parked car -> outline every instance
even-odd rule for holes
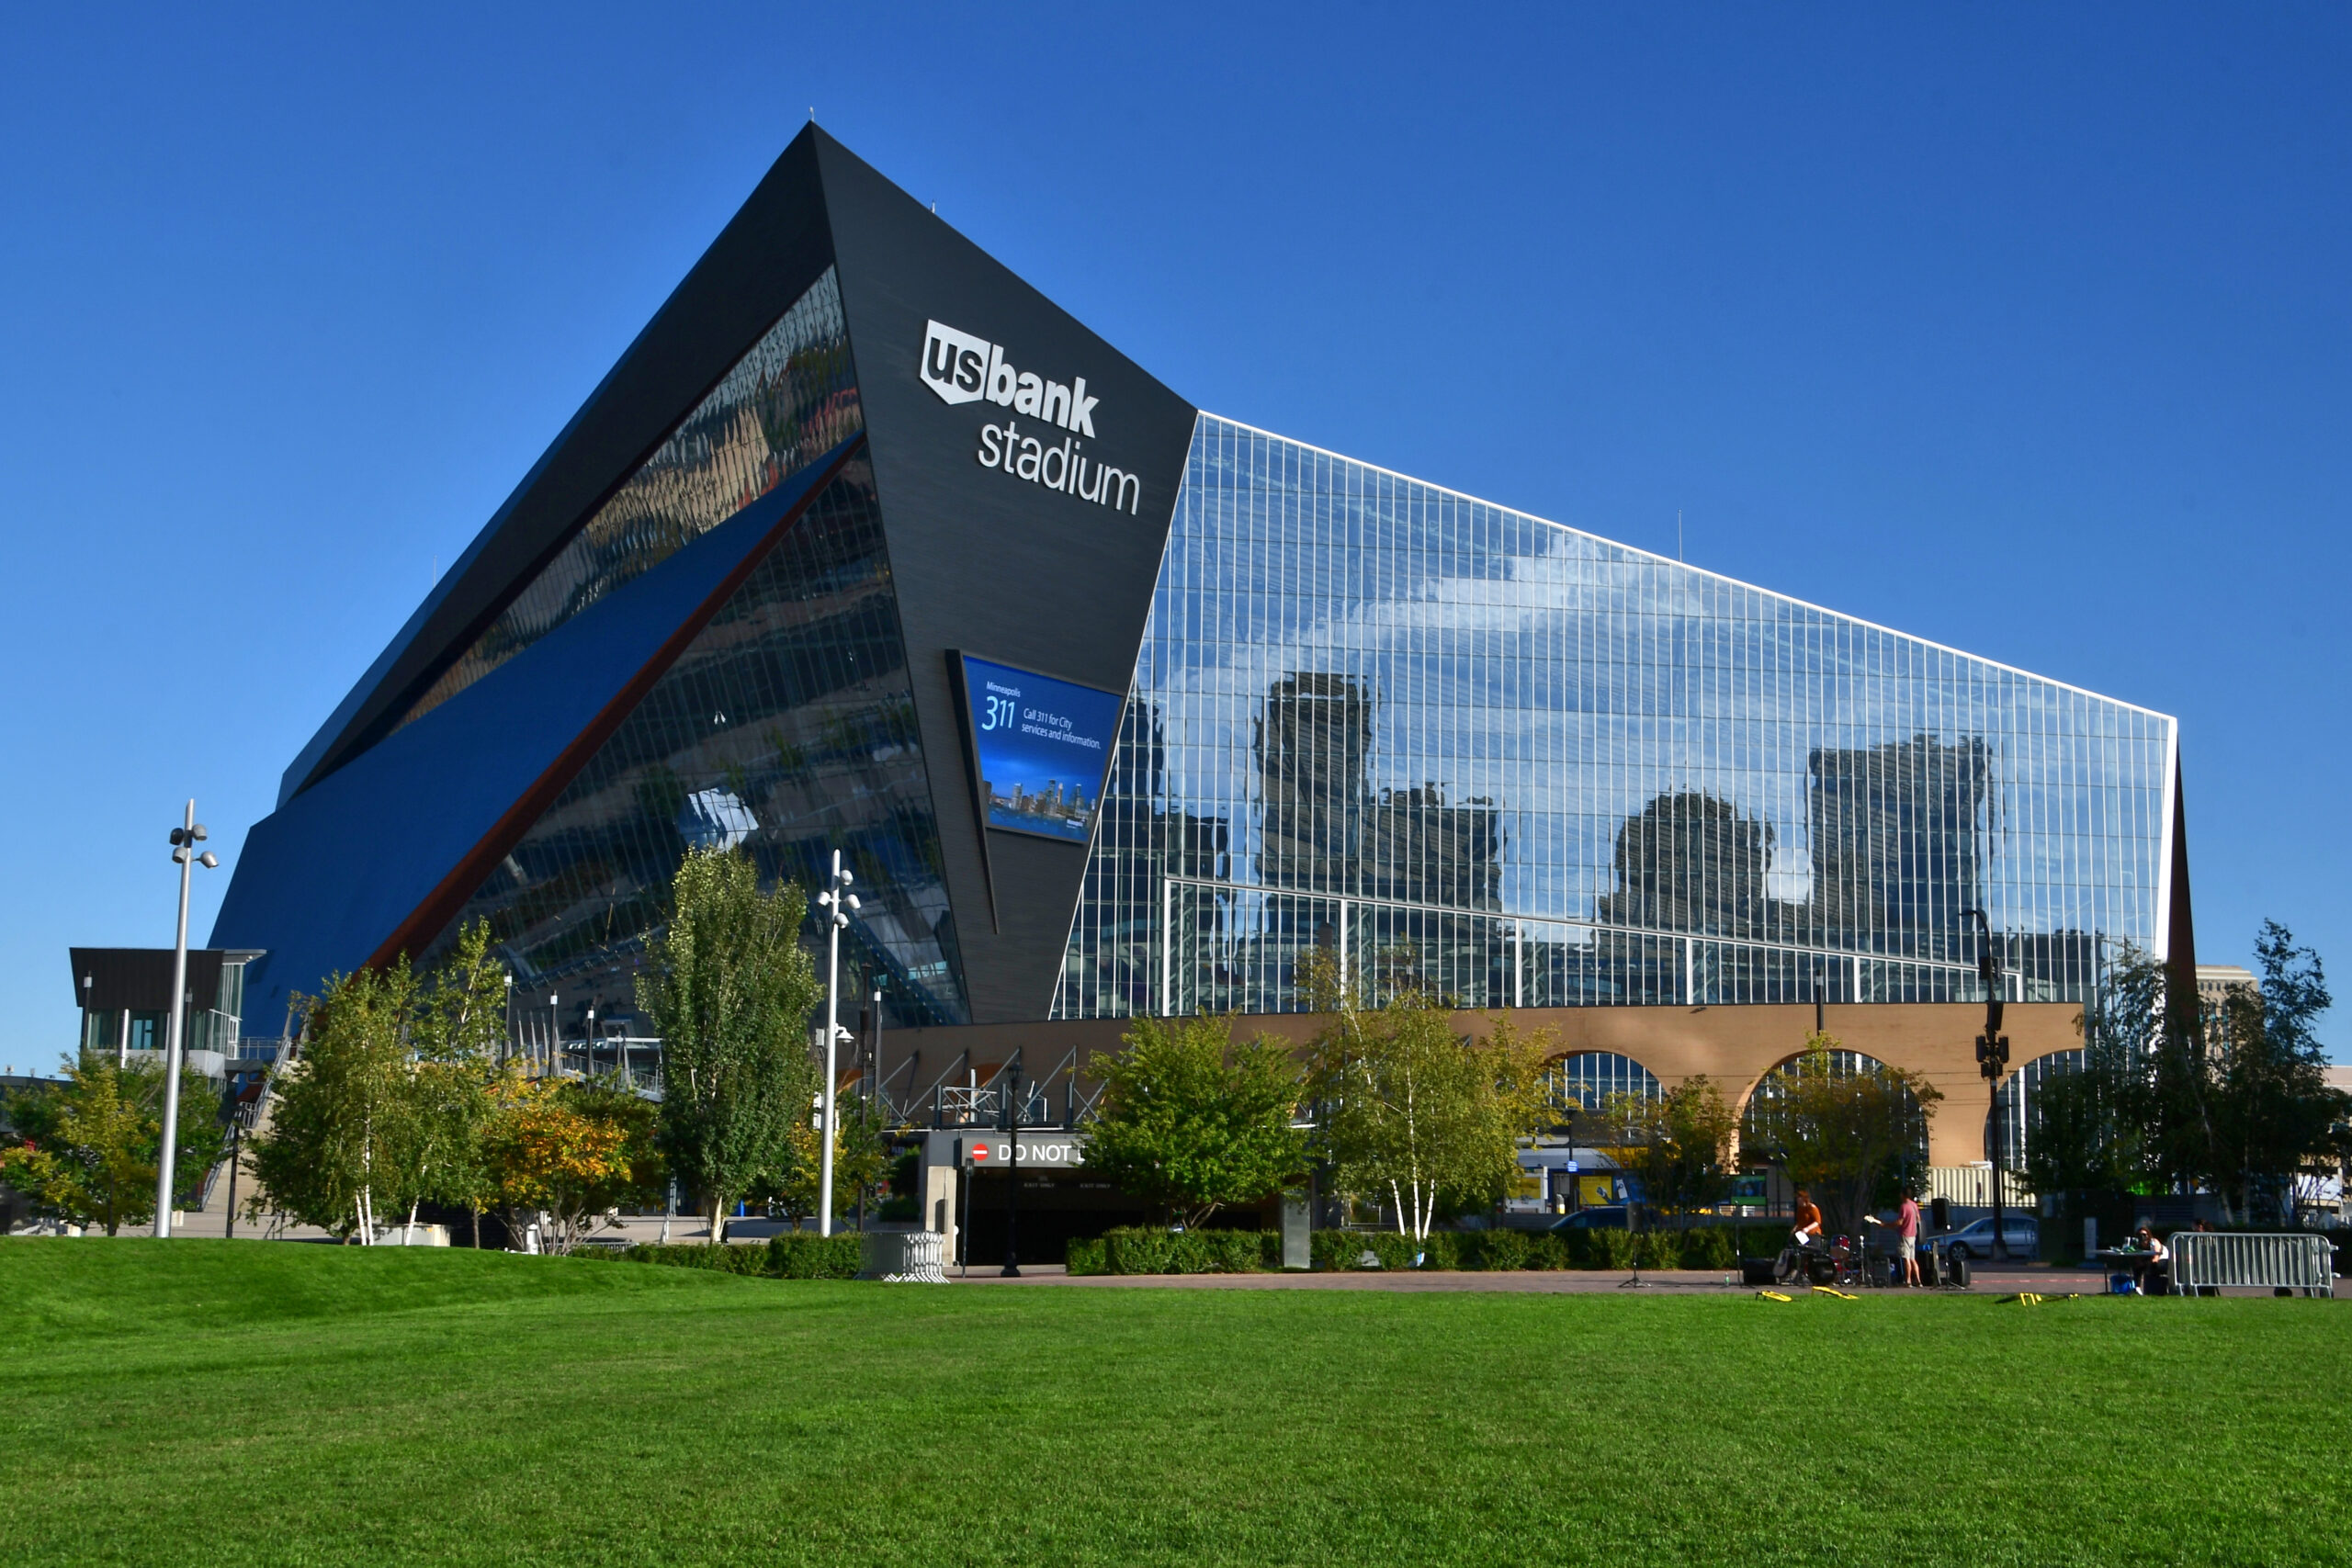
[[[1551,1227],[1555,1231],[1628,1228],[1628,1211],[1625,1205],[1608,1205],[1582,1208],[1555,1223]]]
[[[1933,1248],[1947,1257],[1976,1261],[1993,1257],[1994,1222],[1988,1215],[1947,1235],[1929,1238]],[[2011,1258],[2032,1258],[2039,1254],[2039,1222],[2030,1215],[2006,1215],[2003,1232]]]

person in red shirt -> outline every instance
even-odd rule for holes
[[[1917,1258],[1917,1246],[1919,1228],[1920,1212],[1914,1194],[1906,1190],[1899,1208],[1895,1225],[1900,1258],[1904,1263],[1905,1286],[1917,1286],[1922,1282]]]

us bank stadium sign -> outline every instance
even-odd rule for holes
[[[1089,395],[1083,376],[1063,382],[1016,367],[1000,345],[933,320],[928,322],[920,365],[923,382],[944,401],[952,405],[985,400],[1035,422],[1024,428],[1016,416],[981,426],[975,457],[980,466],[1089,502],[1140,515],[1140,478],[1086,455],[1083,442],[1095,436],[1093,415],[1101,399]]]

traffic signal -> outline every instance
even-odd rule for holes
[[[2010,1061],[2010,1043],[2006,1034],[1981,1034],[1975,1038],[1976,1059],[1983,1076],[1989,1079],[1996,1079]]]

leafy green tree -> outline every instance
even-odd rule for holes
[[[498,1178],[484,1142],[496,1110],[506,1036],[507,974],[492,954],[488,922],[477,921],[462,929],[449,957],[422,987],[411,1032],[415,1059],[410,1089],[413,1129],[408,1151],[416,1167],[415,1196],[468,1211],[473,1245],[480,1245],[480,1214],[498,1202]]]
[[[1834,1036],[1815,1032],[1807,1036],[1805,1053],[1786,1072],[1770,1074],[1753,1094],[1747,1126],[1750,1150],[1781,1162],[1792,1182],[1813,1192],[1834,1228],[1853,1233],[1871,1207],[1891,1198],[1906,1168],[1924,1160],[1929,1119],[1941,1094],[1923,1075],[1877,1063],[1856,1071],[1840,1070],[1830,1055],[1844,1048]]]
[[[667,1177],[656,1143],[657,1110],[616,1075],[588,1079],[534,1079],[510,1070],[492,1089],[493,1111],[482,1128],[481,1145],[496,1202],[504,1209],[511,1234],[520,1236],[537,1218],[545,1218],[543,1232],[549,1251],[569,1253],[608,1213],[624,1204],[646,1202],[659,1193]]]
[[[1399,1232],[1423,1243],[1442,1208],[1490,1203],[1517,1170],[1516,1147],[1537,1097],[1522,1084],[1524,1064],[1518,1054],[1508,1055],[1457,1034],[1444,1000],[1408,978],[1384,977],[1377,996],[1335,983],[1336,963],[1321,954],[1300,965],[1302,988],[1332,1016],[1312,1043],[1308,1087],[1319,1116],[1312,1147],[1329,1167],[1335,1189],[1354,1198],[1391,1203]],[[1507,1036],[1515,1054],[1521,1045],[1514,1032]]]
[[[112,1236],[124,1225],[153,1219],[157,1163],[160,1159],[164,1073],[160,1065],[120,1067],[102,1053],[88,1053],[67,1064],[63,1084],[23,1090],[8,1097],[6,1122],[15,1130],[16,1145],[0,1150],[0,1179],[33,1198],[41,1207],[74,1224],[102,1226]],[[183,1070],[175,1191],[184,1201],[219,1156],[223,1136],[210,1108],[218,1102],[214,1086],[199,1074]]]
[[[794,1119],[805,1120],[819,1082],[806,1038],[807,1020],[822,993],[811,962],[797,940],[807,908],[802,890],[789,885],[763,892],[751,860],[732,851],[690,851],[673,882],[673,916],[650,949],[651,967],[639,980],[639,1004],[663,1042],[663,1093],[659,1140],[672,1168],[709,1203],[712,1243],[721,1239],[726,1210],[755,1183],[789,1166]]]
[[[2333,1005],[2319,956],[2312,948],[2297,946],[2288,929],[2266,919],[2255,942],[2259,988],[2238,987],[2223,1000],[2222,1025],[2225,1044],[2214,1067],[2211,1095],[2216,1158],[2208,1177],[2217,1191],[2233,1195],[2238,1213],[2251,1223],[2291,1219],[2293,1180],[2309,1159],[2329,1149],[2332,1133],[2346,1112],[2346,1098],[2325,1084],[2326,1054],[2315,1035],[2318,1019]]]
[[[2114,1072],[2102,1064],[2086,1063],[2081,1066],[2045,1075],[2031,1097],[2023,1175],[2031,1191],[2052,1196],[2075,1192],[2128,1192],[2135,1190],[2143,1179],[2147,1152],[2138,1109],[2144,1089],[2137,1075]]]
[[[836,1100],[833,1194],[836,1224],[854,1212],[861,1195],[870,1196],[887,1181],[892,1157],[891,1133],[880,1106],[860,1094],[842,1094]],[[774,1205],[796,1222],[817,1214],[821,1196],[820,1140],[813,1104],[808,1114],[794,1120],[786,1166],[752,1186],[749,1196]]]
[[[108,1236],[155,1217],[155,1161],[163,1158],[163,1067],[119,1067],[102,1054],[86,1054],[66,1065],[66,1082],[9,1095],[7,1120],[17,1144],[0,1151],[0,1179],[72,1224],[103,1224]],[[210,1116],[188,1114],[188,1106],[201,1110],[215,1096],[209,1080],[196,1072],[181,1072],[181,1135],[174,1190],[188,1193],[221,1151],[221,1132]]]
[[[1305,1135],[1292,1125],[1303,1089],[1302,1075],[1283,1044],[1261,1038],[1235,1047],[1229,1020],[1197,1017],[1181,1020],[1136,1019],[1124,1036],[1125,1050],[1093,1058],[1092,1068],[1104,1089],[1089,1131],[1086,1166],[1188,1228],[1197,1228],[1224,1206],[1255,1203],[1305,1168]]]
[[[1605,1114],[1623,1129],[1633,1168],[1641,1177],[1646,1203],[1682,1221],[1724,1201],[1730,1191],[1736,1172],[1731,1156],[1738,1120],[1720,1091],[1705,1075],[1697,1075],[1655,1100],[1627,1093],[1609,1096]]]
[[[2335,1154],[2347,1104],[2324,1081],[2324,1053],[2316,1038],[2317,1021],[2332,1005],[2320,959],[2275,922],[2266,921],[2256,938],[2258,986],[2236,988],[2221,1002],[2218,1017],[2201,1015],[2193,998],[2181,997],[2166,964],[2128,947],[2118,958],[2080,1024],[2086,1045],[2081,1068],[2047,1079],[2036,1094],[2028,1143],[2028,1174],[2042,1191],[2161,1190],[2213,1191],[2247,1220],[2264,1213],[2284,1218],[2295,1176],[2313,1158]]]
[[[298,998],[302,1023],[299,1055],[282,1077],[268,1135],[254,1141],[252,1167],[263,1190],[254,1202],[334,1232],[369,1242],[376,1233],[378,1204],[406,1206],[419,1190],[409,1032],[417,1003],[418,985],[404,957],[391,966],[334,976],[319,998]]]

